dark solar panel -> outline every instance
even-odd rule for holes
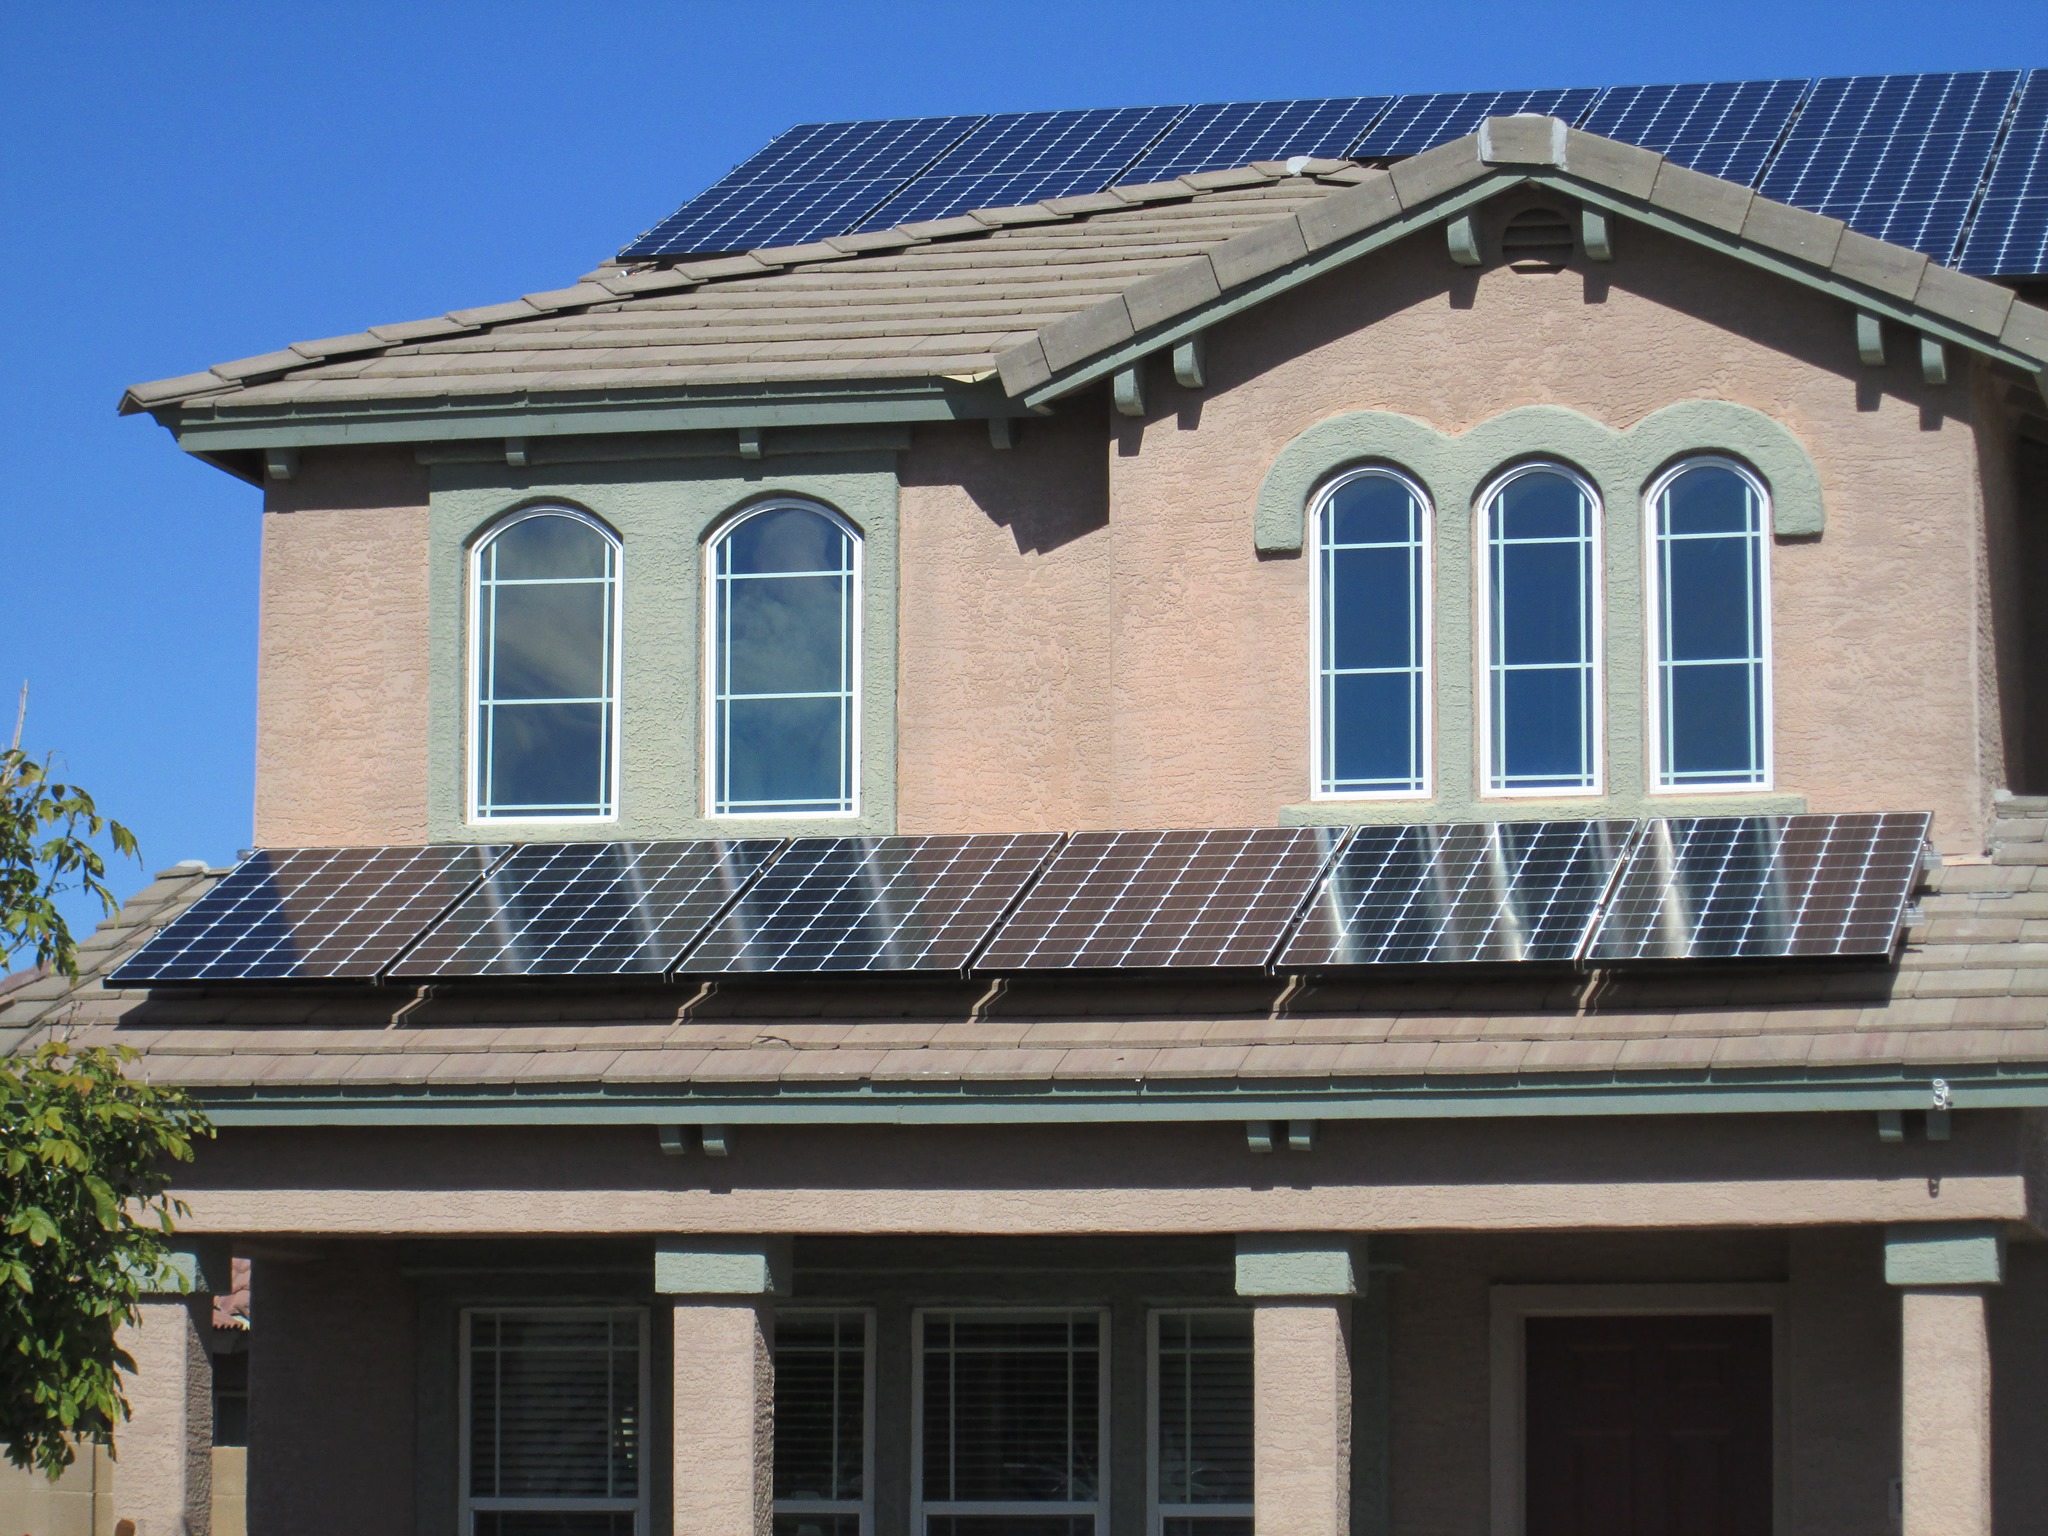
[[[976,963],[979,970],[1187,967],[1262,967],[1268,962],[1341,837],[1335,830],[1310,828],[1266,828],[1245,831],[1079,832],[1068,841]]]
[[[980,115],[812,124],[792,128],[624,249],[624,260],[758,248],[799,243],[846,232],[982,122]]]
[[[1118,178],[1125,185],[1168,180],[1202,170],[1237,168],[1260,161],[1283,160],[1296,156],[1340,158],[1394,100],[1389,96],[1200,104],[1191,108],[1147,154]]]
[[[987,118],[905,191],[884,204],[859,227],[872,229],[936,219],[981,208],[1023,205],[1049,198],[1097,191],[1128,178],[1123,174],[1186,109],[1176,106],[1004,114]]]
[[[1309,969],[1351,965],[1462,962],[1569,961],[1575,959],[1635,824],[1627,821],[1548,821],[1522,823],[1363,827],[1348,842],[1280,958],[1281,967]]]
[[[1587,131],[1656,151],[1687,167],[1745,184],[1753,184],[1807,90],[1806,80],[1790,79],[1610,88],[1604,92],[1582,124]]]
[[[1859,815],[1804,815],[1659,819],[1645,824],[1585,954],[1595,962],[1753,957],[1888,955],[1895,944],[1907,901],[1916,886],[1930,816],[1894,813]]]
[[[407,945],[474,885],[507,851],[501,846],[442,845],[426,847],[257,851],[139,950],[109,978],[116,987],[222,981],[373,980]]]
[[[520,847],[451,912],[390,972],[395,977],[421,980],[464,977],[568,975],[660,975],[666,972],[782,845],[775,839],[733,841],[535,844]]]
[[[1350,151],[1351,158],[1378,159],[1409,156],[1475,131],[1486,117],[1524,113],[1553,114],[1575,124],[1600,94],[1592,88],[1559,89],[1450,93],[1401,96]]]
[[[796,839],[678,967],[680,973],[962,970],[1060,840],[1057,833],[1016,835]]]
[[[1818,80],[1758,188],[1766,197],[1841,219],[1862,233],[1920,250],[1941,263],[1952,259],[2020,78],[2012,70],[1947,74],[1840,77]]]
[[[2031,276],[2048,272],[2048,69],[2035,69],[2029,76],[2010,120],[2010,128],[1995,161],[1983,201],[1971,225],[1958,265],[1966,272],[1982,276]]]

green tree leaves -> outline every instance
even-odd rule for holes
[[[77,975],[74,941],[56,900],[70,890],[82,890],[97,897],[106,911],[113,912],[119,903],[105,881],[105,859],[89,840],[104,834],[119,854],[136,857],[138,844],[129,828],[100,814],[88,792],[50,779],[47,763],[38,763],[17,747],[0,752],[0,969],[10,965],[22,951],[32,952],[35,960],[68,977]]]

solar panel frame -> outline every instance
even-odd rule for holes
[[[974,962],[978,972],[1174,969],[1246,970],[1267,968],[1345,834],[1337,828],[1257,828],[1249,829],[1074,833]]]
[[[1126,185],[1165,181],[1204,170],[1237,168],[1261,161],[1280,161],[1300,154],[1315,158],[1340,158],[1394,103],[1392,96],[1205,103],[1193,105],[1140,159],[1125,169],[1119,180]]]
[[[729,973],[962,972],[1063,839],[1058,833],[796,838],[671,970],[678,977]]]
[[[1476,130],[1486,117],[1522,113],[1553,114],[1575,125],[1602,93],[1594,87],[1431,93],[1400,96],[1380,119],[1348,150],[1350,159],[1391,159],[1416,154]]]
[[[1050,198],[1100,191],[1125,179],[1124,174],[1188,110],[1183,106],[1006,113],[987,118],[906,188],[867,217],[857,229],[869,230],[939,219],[980,208],[1019,206]]]
[[[431,846],[258,850],[143,945],[108,977],[112,987],[202,985],[217,982],[373,981],[440,917],[463,898],[510,850],[506,845],[438,845]]]
[[[552,976],[662,977],[774,860],[785,844],[779,838],[729,840],[592,842],[521,845],[427,931],[388,973],[392,978],[421,981]]]
[[[1889,957],[1896,944],[1909,899],[1917,886],[1931,817],[1923,812],[1659,818],[1646,823],[1585,947],[1584,958],[1597,965],[1650,960]]]
[[[1957,264],[1965,272],[1984,277],[2048,275],[2048,68],[2031,70],[2018,95]]]
[[[1574,962],[1625,857],[1638,823],[1630,820],[1547,820],[1541,821],[1362,827],[1358,829],[1328,871],[1278,960],[1281,969],[1319,970],[1394,964]]]

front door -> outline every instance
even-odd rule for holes
[[[1772,1511],[1771,1318],[1741,1315],[1532,1317],[1526,1323],[1526,1536],[1770,1536]]]

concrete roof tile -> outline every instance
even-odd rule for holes
[[[2048,364],[2048,310],[2026,302],[2014,302],[1998,335],[2002,344]]]
[[[1295,218],[1309,252],[1317,251],[1400,217],[1401,203],[1391,175],[1385,171],[1366,171],[1357,185],[1330,194],[1298,212]]]
[[[1438,1046],[1428,1058],[1425,1071],[1430,1075],[1509,1074],[1519,1069],[1526,1058],[1529,1048],[1529,1042],[1517,1040],[1474,1040],[1447,1042]]]
[[[1055,373],[1132,339],[1134,333],[1131,318],[1121,296],[1094,305],[1077,313],[1052,322],[1041,329],[1038,337],[1046,361]]]
[[[1667,161],[1662,164],[1649,197],[1650,204],[1665,211],[1731,235],[1739,235],[1755,197],[1749,188]]]
[[[1391,169],[1392,182],[1404,208],[1411,210],[1492,173],[1478,158],[1477,134],[1468,134],[1396,163]]]
[[[239,382],[281,372],[304,365],[308,359],[287,348],[261,355],[215,364],[210,371],[224,380]]]
[[[1841,221],[1758,196],[1750,204],[1740,232],[1743,243],[1795,258],[1821,268],[1830,266],[1847,226]]]
[[[1844,230],[1830,266],[1836,275],[1905,302],[1912,302],[1930,260],[1924,254],[1851,230]]]
[[[1633,145],[1574,129],[1567,129],[1565,163],[1567,173],[1581,176],[1632,197],[1647,200],[1650,196],[1663,163],[1662,155]]]
[[[1161,271],[1140,279],[1125,290],[1123,297],[1130,322],[1141,332],[1220,298],[1222,291],[1208,256],[1202,255],[1179,262]]]
[[[2015,300],[2013,292],[2008,288],[1931,263],[1924,269],[1914,303],[1929,312],[1994,337],[2000,334]]]
[[[1333,1076],[1419,1075],[1424,1072],[1431,1057],[1441,1047],[1434,1041],[1388,1041],[1369,1043],[1357,1043],[1340,1046],[1331,1069]]]
[[[1273,219],[1243,234],[1234,236],[1211,249],[1208,255],[1216,280],[1225,291],[1240,286],[1282,269],[1306,257],[1309,249],[1299,223],[1293,216]]]

